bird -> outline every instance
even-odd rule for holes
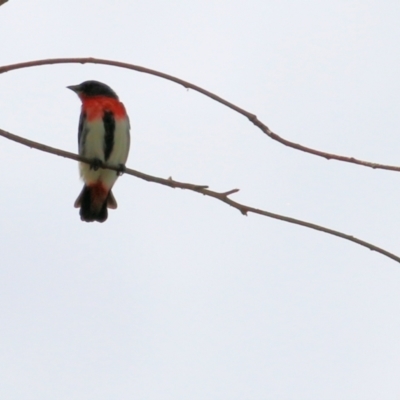
[[[80,217],[83,222],[103,222],[107,220],[108,216],[107,208],[116,209],[117,203],[111,190],[119,175],[124,171],[130,148],[130,122],[125,107],[114,90],[104,83],[93,80],[89,80],[77,85],[66,86],[77,94],[82,103],[78,131],[78,145],[79,155],[92,160],[90,164],[79,162],[80,175],[85,184],[74,204],[75,208],[80,208]],[[118,171],[100,168],[105,163],[118,167]]]

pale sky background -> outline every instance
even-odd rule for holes
[[[248,217],[211,198],[150,183],[125,175],[117,182],[114,192],[120,206],[104,224],[84,224],[72,205],[81,188],[76,162],[33,150],[0,137],[1,172],[0,355],[0,398],[6,400],[229,399],[400,399],[400,264],[345,240],[253,214]],[[288,139],[318,149],[377,162],[400,165],[400,50],[400,1],[155,0],[119,1],[71,0],[11,0],[0,8],[0,65],[43,58],[89,56],[118,60],[157,69],[197,84],[256,114],[272,130]],[[102,80],[116,90],[128,110],[132,125],[132,146],[127,166],[157,176],[208,185],[215,190],[242,189],[233,200],[349,233],[400,255],[400,175],[317,158],[286,147],[269,139],[245,118],[199,94],[155,77],[105,66],[60,65],[27,69],[0,75],[1,129],[76,153],[79,99],[64,87],[90,79]]]

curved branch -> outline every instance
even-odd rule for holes
[[[132,64],[102,59],[88,57],[86,58],[65,58],[47,59],[25,62],[0,67],[0,74],[14,70],[37,66],[58,64],[75,63],[85,64],[86,63],[108,65],[132,70],[156,76],[179,84],[188,89],[194,90],[228,107],[242,115],[248,119],[263,132],[272,139],[288,147],[330,160],[330,159],[359,165],[376,169],[382,169],[400,172],[400,167],[370,162],[357,159],[357,158],[338,155],[321,151],[295,143],[281,137],[272,131],[253,114],[202,88],[198,86],[173,76],[154,70]]]
[[[216,192],[209,189],[207,185],[199,185],[180,182],[172,179],[172,177],[165,179],[149,175],[132,169],[126,168],[124,173],[131,175],[149,182],[153,182],[173,188],[187,189],[219,200],[238,210],[244,215],[251,213],[257,214],[320,231],[352,242],[377,252],[399,263],[400,263],[400,257],[381,248],[372,244],[341,232],[318,225],[297,219],[265,211],[236,202],[230,199],[229,196],[239,191],[239,189],[234,189],[223,192]],[[29,147],[77,161],[91,163],[91,160],[72,153],[32,141],[0,129],[0,135],[6,138]],[[105,164],[102,168],[120,171],[120,166],[109,165]]]

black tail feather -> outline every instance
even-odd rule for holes
[[[108,217],[107,204],[108,195],[104,201],[99,207],[98,203],[97,206],[92,196],[93,192],[91,188],[85,185],[74,206],[80,207],[80,216],[82,221],[89,222],[95,222],[93,221],[103,222],[107,220]]]

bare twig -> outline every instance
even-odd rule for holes
[[[132,169],[126,168],[125,173],[147,181],[156,183],[174,188],[187,189],[219,200],[238,210],[244,215],[251,213],[257,214],[316,230],[345,239],[379,253],[399,263],[400,263],[400,257],[381,248],[372,244],[341,232],[308,222],[285,216],[254,208],[231,200],[229,196],[239,191],[239,189],[234,189],[223,192],[216,192],[211,190],[205,185],[198,185],[189,183],[185,183],[174,180],[170,177],[165,179],[149,175]],[[77,161],[90,163],[91,160],[72,153],[29,140],[0,129],[0,135],[6,138],[29,147]],[[102,168],[120,171],[120,166],[109,165],[105,164]]]
[[[9,0],[0,0],[0,6],[1,6],[7,2]]]
[[[58,64],[75,63],[85,64],[86,63],[108,65],[132,70],[156,76],[180,84],[186,88],[194,90],[228,107],[244,116],[268,136],[272,139],[286,146],[317,156],[324,158],[328,160],[333,159],[339,161],[355,164],[376,169],[381,169],[395,171],[400,171],[400,167],[370,162],[357,159],[353,157],[343,156],[321,151],[298,144],[285,139],[273,132],[253,114],[202,88],[198,86],[173,76],[154,70],[132,64],[102,59],[87,57],[89,58],[66,58],[46,59],[19,63],[0,67],[0,74],[14,70],[37,66]]]

